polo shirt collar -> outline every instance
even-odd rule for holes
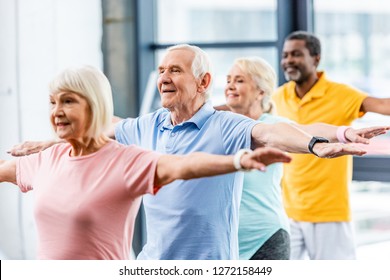
[[[182,126],[187,123],[192,123],[196,125],[198,129],[201,129],[202,127],[212,114],[216,111],[213,107],[211,103],[212,102],[206,102],[195,114],[194,116],[193,116],[188,120],[182,123],[175,126]],[[169,113],[165,119],[162,126],[162,129],[173,129],[173,126],[171,120],[171,113]]]
[[[312,98],[310,99],[321,97],[326,94],[326,89],[325,85],[326,81],[326,77],[325,72],[321,71],[322,72],[317,72],[318,80],[315,84],[309,91],[306,95],[310,96]]]
[[[310,101],[315,98],[319,98],[326,94],[326,90],[326,86],[325,86],[327,82],[326,76],[324,71],[319,71],[317,72],[318,80],[310,90],[305,95],[302,99],[298,98],[295,93],[295,89],[296,83],[292,81],[288,86],[291,88],[287,91],[291,92],[290,98],[294,99],[295,100],[302,105]]]

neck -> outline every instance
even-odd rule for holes
[[[172,108],[174,109],[169,109],[171,113],[171,121],[174,126],[184,122],[188,120],[194,116],[200,109],[205,103],[205,101],[204,100],[196,102],[190,106],[183,106],[179,108],[178,107]]]
[[[106,144],[109,140],[110,139],[103,135],[96,139],[86,138],[74,140],[70,140],[68,141],[72,147],[70,154],[71,157],[82,156],[88,155],[98,151],[100,149]]]
[[[295,90],[296,95],[301,99],[310,91],[313,86],[317,83],[318,79],[317,73],[314,73],[316,74],[311,76],[305,81],[300,83],[296,83]]]

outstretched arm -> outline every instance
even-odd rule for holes
[[[176,155],[162,155],[159,160],[157,165],[155,181],[155,186],[161,186],[169,183],[177,179],[189,179],[212,176],[235,172],[237,171],[234,162],[234,156],[230,155],[215,155],[198,152],[182,156]],[[246,170],[255,169],[264,171],[266,166],[278,162],[290,162],[291,158],[286,154],[278,149],[270,148],[260,148],[248,153],[243,153],[241,157],[237,159],[241,167]]]
[[[267,146],[274,147],[288,152],[301,153],[308,153],[308,144],[312,136],[299,128],[293,125],[282,122],[278,122],[280,123],[270,124],[260,123],[254,126],[252,130],[252,148]]]
[[[390,98],[382,98],[368,97],[364,99],[364,100],[361,107],[361,111],[366,112],[372,112],[381,114],[386,115],[390,115]]]
[[[285,123],[268,124],[258,123],[252,130],[252,147],[270,146],[275,147],[288,152],[297,153],[310,153],[308,147],[312,136],[293,125]],[[318,157],[325,158],[331,158],[346,155],[362,155],[367,152],[361,148],[340,143],[316,143],[313,148],[313,150]]]
[[[340,126],[336,126],[328,124],[322,123],[315,123],[309,125],[293,124],[293,125],[311,135],[319,136],[327,138],[331,142],[350,142],[357,143],[368,144],[370,139],[379,135],[385,134],[390,128],[390,126],[376,126],[359,129],[355,129],[351,127]]]
[[[0,161],[0,183],[3,182],[9,182],[15,184],[16,184],[16,161],[14,160],[9,161],[1,160]]]

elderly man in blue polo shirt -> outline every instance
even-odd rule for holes
[[[168,49],[158,69],[159,75],[157,83],[163,108],[139,118],[123,120],[116,125],[115,134],[116,140],[126,145],[135,144],[148,149],[170,154],[185,154],[196,151],[200,151],[223,155],[236,153],[238,150],[267,145],[272,146],[291,152],[308,153],[308,146],[310,141],[310,151],[320,157],[333,157],[348,154],[364,154],[362,150],[340,144],[328,144],[326,139],[312,136],[288,124],[282,123],[273,125],[261,124],[244,116],[228,112],[217,111],[207,102],[211,80],[210,68],[207,54],[197,47],[188,45],[178,45]],[[186,181],[175,181],[161,190],[156,196],[146,195],[143,200],[146,217],[147,242],[137,259],[238,259],[238,213],[242,189],[242,172]],[[335,134],[333,128],[328,135],[321,134],[333,139]]]

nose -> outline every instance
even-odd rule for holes
[[[162,84],[166,84],[171,82],[171,77],[170,79],[169,71],[165,71],[161,73],[160,74],[158,80],[158,82]]]
[[[235,85],[233,81],[227,81],[225,88],[226,90],[230,89],[234,89],[235,87]]]
[[[52,115],[55,116],[63,116],[64,114],[63,110],[61,105],[57,103],[58,104],[53,104],[52,107]]]

